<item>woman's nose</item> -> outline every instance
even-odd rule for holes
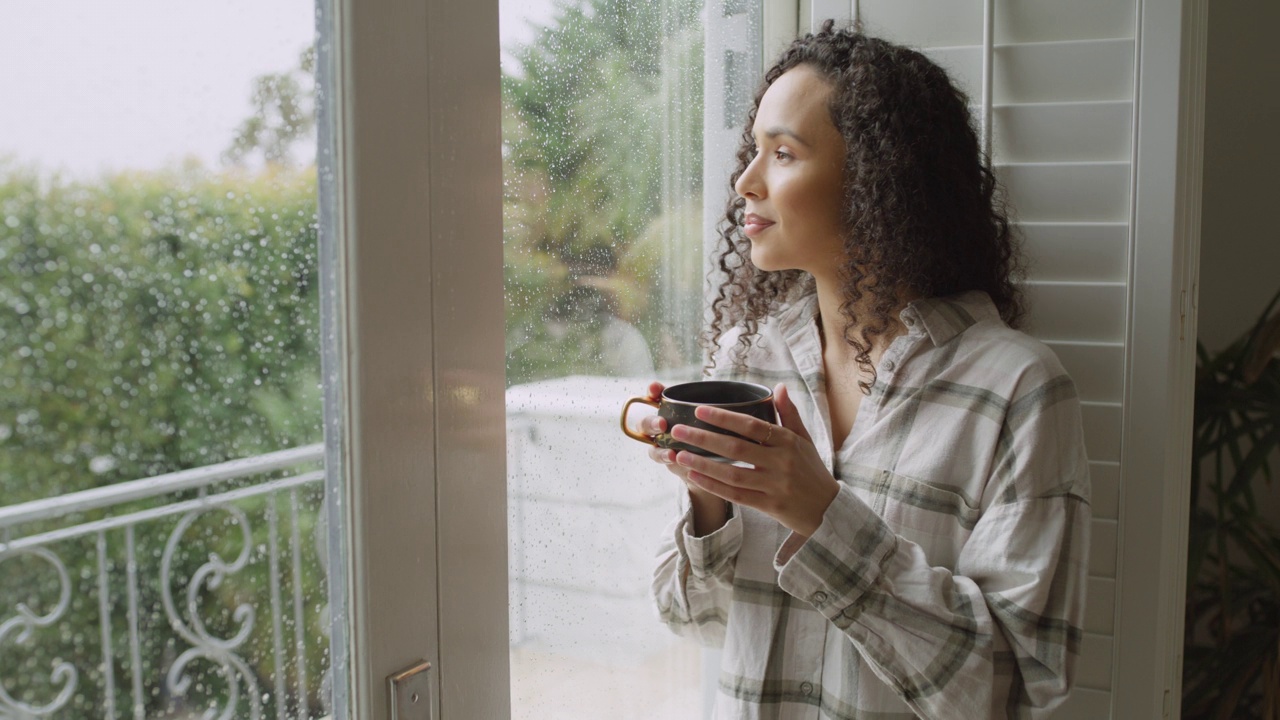
[[[747,166],[734,184],[735,191],[741,198],[760,199],[763,194],[763,185],[760,181],[759,174],[757,170],[757,160],[761,156],[757,155]]]

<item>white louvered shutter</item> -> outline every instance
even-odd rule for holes
[[[921,49],[947,69],[970,98],[1000,180],[1005,184],[1030,265],[1025,289],[1031,310],[1026,329],[1054,349],[1079,388],[1092,476],[1094,513],[1085,630],[1075,692],[1057,717],[1103,719],[1110,714],[1117,563],[1117,528],[1123,407],[1127,290],[1131,208],[1136,6],[1133,0],[1048,1],[998,0],[990,11],[982,0],[862,0],[855,5],[817,1],[810,16],[816,22],[840,12],[857,13],[868,33]]]

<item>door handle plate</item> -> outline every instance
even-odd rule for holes
[[[391,675],[387,679],[390,696],[390,720],[431,720],[430,681],[431,664],[423,659],[400,671]]]

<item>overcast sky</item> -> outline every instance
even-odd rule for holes
[[[155,168],[191,155],[215,165],[238,124],[248,115],[250,82],[259,75],[290,69],[314,36],[314,0],[112,0],[29,0],[0,3],[0,156],[16,157],[19,162],[86,177],[108,169]],[[501,33],[503,47],[530,38],[529,21],[545,25],[553,11],[553,0],[501,0]]]

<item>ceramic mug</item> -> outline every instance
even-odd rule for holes
[[[778,423],[771,388],[758,384],[735,381],[712,380],[683,383],[665,388],[659,401],[644,397],[633,397],[627,400],[622,409],[621,426],[624,433],[632,439],[662,448],[687,451],[718,460],[727,460],[711,452],[676,441],[669,434],[671,429],[680,424],[738,437],[742,436],[719,427],[705,423],[694,416],[698,406],[707,405],[743,413],[771,423]],[[658,415],[666,420],[668,431],[654,436],[646,435],[631,429],[627,424],[627,413],[634,403],[646,404],[658,409]]]

